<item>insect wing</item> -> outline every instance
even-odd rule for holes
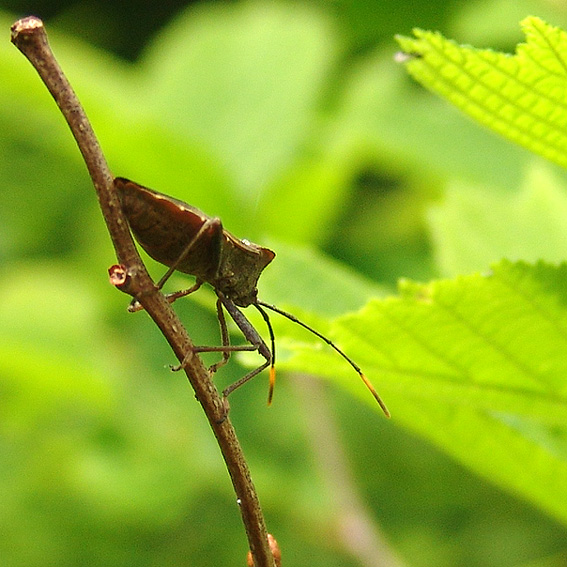
[[[217,269],[222,241],[222,225],[219,221],[206,223],[213,220],[198,209],[188,204],[123,178],[115,178],[115,184],[120,196],[124,212],[134,236],[143,249],[155,260],[167,266],[171,266],[177,263],[176,269],[182,272],[194,275],[206,281],[212,278]],[[179,260],[192,242],[191,253],[179,263]]]

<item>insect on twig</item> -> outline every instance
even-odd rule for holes
[[[272,401],[275,382],[275,336],[266,310],[275,312],[298,324],[321,339],[342,356],[359,375],[378,403],[386,416],[390,416],[389,411],[371,383],[362,372],[359,366],[331,340],[291,314],[258,299],[256,284],[263,270],[276,257],[274,252],[251,242],[237,238],[224,229],[220,219],[208,216],[196,208],[181,201],[142,186],[124,178],[116,177],[114,183],[120,197],[125,215],[135,238],[148,255],[170,268],[156,285],[160,290],[175,270],[195,276],[196,282],[191,288],[165,296],[172,302],[199,289],[204,282],[211,285],[217,296],[217,313],[221,331],[222,346],[194,346],[190,354],[204,352],[222,352],[222,359],[210,367],[210,371],[214,372],[227,363],[232,352],[241,351],[257,351],[266,361],[262,364],[222,391],[225,397],[270,366],[270,380],[268,404]],[[270,335],[271,349],[267,346],[261,336],[240,309],[251,305],[257,309],[266,323]],[[230,345],[224,310],[226,310],[250,344],[246,345]],[[131,305],[131,312],[141,308],[135,300]],[[177,369],[183,368],[183,361]]]

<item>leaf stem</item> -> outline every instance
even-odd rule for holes
[[[227,415],[226,405],[216,390],[210,374],[196,354],[185,361],[187,353],[191,353],[193,345],[186,330],[169,304],[153,283],[135,247],[113,183],[113,177],[91,125],[81,104],[51,51],[42,20],[32,16],[18,20],[11,28],[11,41],[29,60],[52,95],[65,118],[78,145],[94,185],[102,212],[116,252],[118,260],[125,269],[127,277],[122,285],[115,286],[136,298],[154,321],[170,345],[179,361],[185,360],[184,370],[207,417],[218,443],[229,472],[234,488],[256,567],[274,567],[274,560],[269,548],[265,523],[256,492],[250,476],[250,472],[234,429]]]

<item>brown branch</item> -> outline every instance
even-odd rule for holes
[[[170,305],[152,282],[133,242],[113,184],[113,178],[96,137],[82,106],[51,51],[42,21],[34,16],[15,21],[11,29],[11,40],[32,64],[57,103],[69,126],[82,154],[96,191],[101,209],[110,234],[118,259],[124,270],[124,277],[116,287],[136,298],[152,318],[167,340],[179,361],[185,360],[186,354],[192,352],[192,343],[185,329]],[[274,560],[269,548],[265,523],[248,467],[234,429],[226,414],[227,410],[212,381],[210,374],[203,364],[199,356],[195,355],[185,362],[184,369],[217,439],[234,487],[256,567],[274,567]],[[117,271],[112,273],[112,281],[117,284]]]

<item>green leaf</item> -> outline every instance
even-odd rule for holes
[[[448,99],[465,113],[507,138],[560,165],[567,166],[567,59],[567,34],[535,17],[530,17],[521,22],[527,41],[519,46],[514,56],[489,50],[457,45],[440,34],[421,30],[414,30],[416,38],[397,37],[404,52],[417,55],[406,64],[411,75],[427,87]]]
[[[332,336],[362,368],[387,403],[394,419],[426,436],[460,461],[506,489],[517,492],[567,523],[567,327],[567,264],[556,267],[541,263],[534,266],[504,261],[494,266],[491,273],[423,284],[405,282],[400,285],[400,297],[372,301],[359,312],[340,318],[330,330]],[[352,370],[324,345],[317,350],[310,345],[285,364],[295,369],[333,377],[372,405],[373,400]]]

